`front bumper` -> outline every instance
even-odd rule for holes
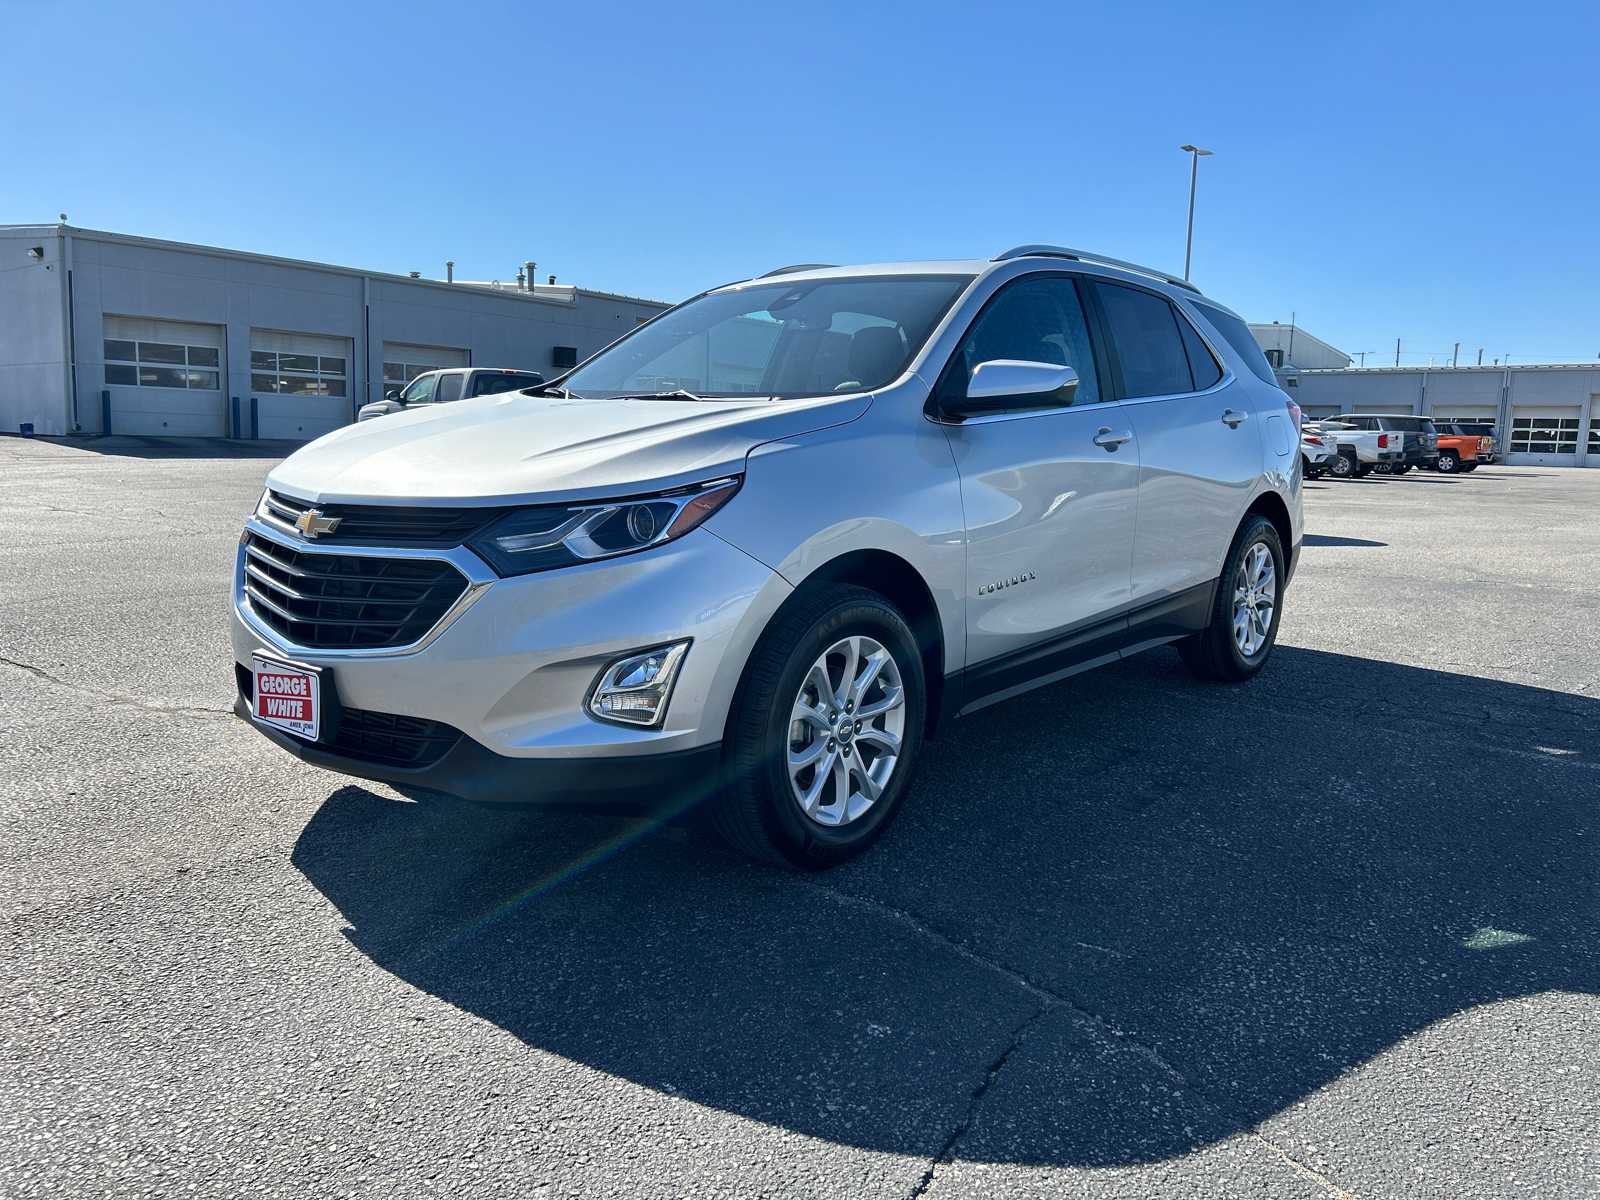
[[[668,753],[557,759],[515,758],[498,754],[465,735],[437,762],[423,768],[401,768],[350,758],[251,720],[250,708],[242,695],[236,699],[233,712],[279,746],[309,764],[354,777],[439,792],[484,805],[564,811],[664,816],[679,814],[710,798],[717,784],[721,747],[720,742]]]
[[[435,630],[412,647],[371,651],[318,650],[287,642],[252,609],[237,563],[231,633],[235,662],[245,668],[257,652],[327,670],[341,707],[371,714],[436,722],[464,735],[461,745],[421,773],[352,760],[263,729],[268,736],[307,761],[362,777],[402,782],[501,803],[514,795],[544,803],[569,790],[609,806],[617,791],[671,776],[686,751],[715,755],[738,680],[756,640],[791,589],[779,574],[702,528],[652,551],[514,578],[498,579],[470,551],[394,551],[452,560],[469,578],[469,593]],[[587,715],[584,701],[601,670],[619,657],[676,641],[691,641],[660,729],[613,724]],[[349,553],[347,547],[296,542],[293,548],[304,553]],[[608,774],[591,765],[600,759],[639,759]],[[266,535],[289,545],[288,534],[266,529]],[[497,766],[503,759],[523,764],[526,769]],[[261,523],[251,520],[250,533],[263,533]]]

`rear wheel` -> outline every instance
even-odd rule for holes
[[[1458,469],[1460,473],[1470,473],[1476,470],[1482,464],[1474,463],[1460,465]]]
[[[813,871],[834,866],[866,850],[892,821],[908,790],[921,747],[927,700],[921,660],[911,629],[895,607],[876,593],[849,585],[824,585],[798,598],[767,633],[752,658],[735,699],[725,744],[728,776],[711,811],[713,826],[745,853],[787,867]]]
[[[1436,468],[1440,473],[1456,473],[1462,469],[1459,456],[1455,450],[1442,450],[1439,455]]]
[[[1350,451],[1343,451],[1334,456],[1329,465],[1329,472],[1334,478],[1347,479],[1358,477],[1360,465],[1354,453]]]
[[[1284,558],[1276,528],[1264,517],[1253,513],[1239,529],[1226,559],[1206,630],[1176,643],[1184,662],[1191,672],[1201,679],[1236,682],[1251,678],[1265,665],[1276,639],[1280,619]]]

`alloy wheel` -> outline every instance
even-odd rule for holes
[[[787,773],[793,795],[806,817],[822,826],[837,827],[857,820],[873,806],[886,789],[900,759],[906,712],[904,688],[900,670],[888,648],[870,637],[857,635],[841,639],[822,653],[807,671],[792,707],[787,748]]]
[[[1235,578],[1232,622],[1234,638],[1240,652],[1247,658],[1254,656],[1266,642],[1272,623],[1275,608],[1276,586],[1275,569],[1272,554],[1265,544],[1258,542],[1247,549]]]

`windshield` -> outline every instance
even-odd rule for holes
[[[762,282],[712,293],[667,313],[606,350],[562,382],[568,393],[584,398],[686,392],[701,398],[761,395],[786,398],[875,389],[895,380],[973,275],[910,276],[905,275]]]

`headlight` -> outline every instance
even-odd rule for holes
[[[520,575],[638,551],[683,536],[713,514],[737,492],[742,478],[730,477],[651,496],[584,505],[525,508],[508,515],[466,543],[502,576]]]
[[[691,642],[686,641],[663,646],[613,662],[602,671],[589,697],[588,708],[591,714],[604,720],[639,726],[658,726],[664,719],[671,690]]]

